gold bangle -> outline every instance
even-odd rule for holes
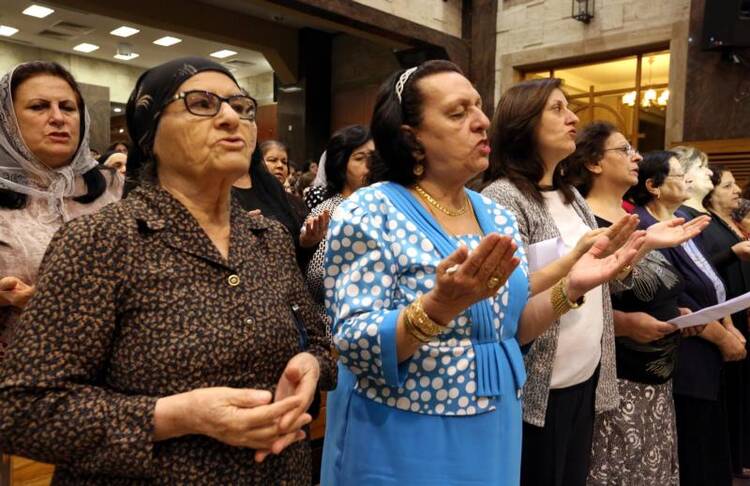
[[[572,309],[579,308],[585,301],[584,295],[575,302],[571,301],[567,295],[566,289],[567,279],[563,278],[556,283],[553,287],[550,294],[550,300],[555,314],[558,318],[560,317]]]
[[[404,315],[404,323],[407,333],[411,335],[415,340],[422,343],[426,343],[430,341],[431,337],[425,335],[415,328],[413,323],[409,317],[408,313],[405,310]]]
[[[421,301],[421,297],[417,297],[407,308],[407,315],[415,328],[425,335],[430,336],[435,336],[444,332],[449,329],[445,326],[441,326],[431,319],[424,310]]]
[[[630,275],[633,270],[633,268],[630,264],[626,264],[620,271],[616,277],[617,280],[622,280],[626,278]]]

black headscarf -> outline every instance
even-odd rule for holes
[[[222,65],[213,61],[199,57],[186,57],[173,60],[145,71],[139,78],[126,106],[126,118],[128,130],[134,145],[129,148],[127,163],[128,171],[138,175],[145,162],[152,160],[155,134],[161,114],[165,105],[175,94],[180,85],[193,76],[201,72],[210,71],[216,71],[225,74],[237,84],[236,80],[230,71]]]

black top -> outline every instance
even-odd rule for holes
[[[315,248],[310,249],[301,247],[299,243],[300,231],[303,224],[308,213],[302,201],[293,201],[292,198],[300,199],[296,196],[286,193],[288,203],[294,215],[295,220],[290,222],[287,214],[279,206],[275,200],[266,197],[254,187],[248,188],[242,188],[232,187],[232,197],[237,199],[243,209],[250,211],[259,209],[262,215],[269,218],[274,219],[282,223],[289,232],[294,242],[297,261],[299,266],[302,271],[306,268]]]
[[[682,339],[679,348],[679,358],[674,375],[674,393],[704,400],[717,400],[718,397],[723,359],[717,346],[698,336]],[[684,244],[673,248],[667,248],[659,250],[679,273],[685,284],[684,290],[678,298],[679,306],[695,311],[718,304],[718,300],[716,290],[711,280],[698,266],[684,248]],[[658,222],[644,207],[636,207],[633,212],[640,217],[640,229],[645,229]],[[689,220],[692,216],[677,214]]]
[[[716,214],[711,214],[711,222],[698,239],[698,243],[701,249],[714,266],[725,285],[727,299],[733,298],[750,291],[750,263],[740,260],[730,248],[743,240],[721,219]],[[748,339],[747,310],[743,310],[732,315],[733,324]]]
[[[679,274],[669,263],[664,256],[657,252],[649,252],[633,269],[633,288],[612,295],[613,309],[625,312],[644,312],[661,321],[667,321],[679,315],[678,300],[684,289],[684,283]],[[676,365],[679,345],[681,338],[679,330],[660,339],[646,343],[639,343],[626,336],[618,336],[615,343],[617,371],[617,377],[640,383],[660,384],[669,380],[672,376]],[[612,223],[596,216],[597,225],[602,228],[609,227]]]

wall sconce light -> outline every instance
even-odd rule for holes
[[[572,18],[587,24],[594,18],[595,0],[572,0]]]

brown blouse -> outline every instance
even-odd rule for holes
[[[335,385],[335,367],[323,329],[295,261],[293,243],[281,225],[259,216],[249,216],[233,202],[228,262],[224,259],[190,213],[163,188],[145,187],[133,191],[127,199],[66,224],[54,237],[43,260],[36,293],[23,313],[18,333],[0,372],[0,449],[56,465],[55,484],[210,484],[307,485],[310,481],[309,444],[299,443],[257,465],[253,459],[254,450],[229,446],[204,436],[188,436],[156,443],[152,441],[154,405],[158,398],[203,387],[224,386],[273,390],[287,362],[301,350],[301,336],[306,336],[307,350],[319,358],[321,369],[320,388],[329,389]]]

